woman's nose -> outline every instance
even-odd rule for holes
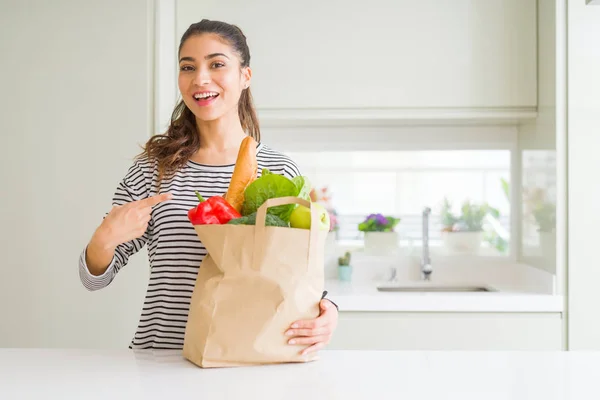
[[[210,83],[210,76],[209,71],[208,71],[204,69],[198,69],[198,71],[195,77],[195,81],[194,83],[200,86]]]

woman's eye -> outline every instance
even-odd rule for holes
[[[225,64],[221,62],[216,62],[212,64],[212,67],[215,68],[219,68],[224,66]]]
[[[184,66],[180,67],[180,70],[183,71],[192,71],[193,69],[193,67],[188,65],[186,66]]]

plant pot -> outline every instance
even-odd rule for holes
[[[399,246],[399,234],[396,232],[364,232],[364,248],[366,253],[375,254],[387,254],[396,252]]]
[[[456,232],[442,232],[442,236],[445,247],[451,251],[465,253],[473,253],[477,252],[481,245],[484,236],[483,231],[471,232],[460,231]]]
[[[350,265],[341,265],[343,266],[338,265],[338,280],[343,281],[347,281],[347,282],[351,281],[352,275],[352,266]]]

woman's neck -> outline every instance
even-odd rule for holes
[[[221,152],[233,149],[238,149],[242,140],[246,135],[242,127],[236,111],[235,116],[225,117],[211,121],[201,121],[197,119],[196,121],[200,138],[200,149],[206,151],[214,151]]]

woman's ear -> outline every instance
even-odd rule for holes
[[[251,81],[252,71],[250,67],[245,67],[242,71],[242,78],[243,82],[242,86],[245,90],[246,89],[250,86]]]

